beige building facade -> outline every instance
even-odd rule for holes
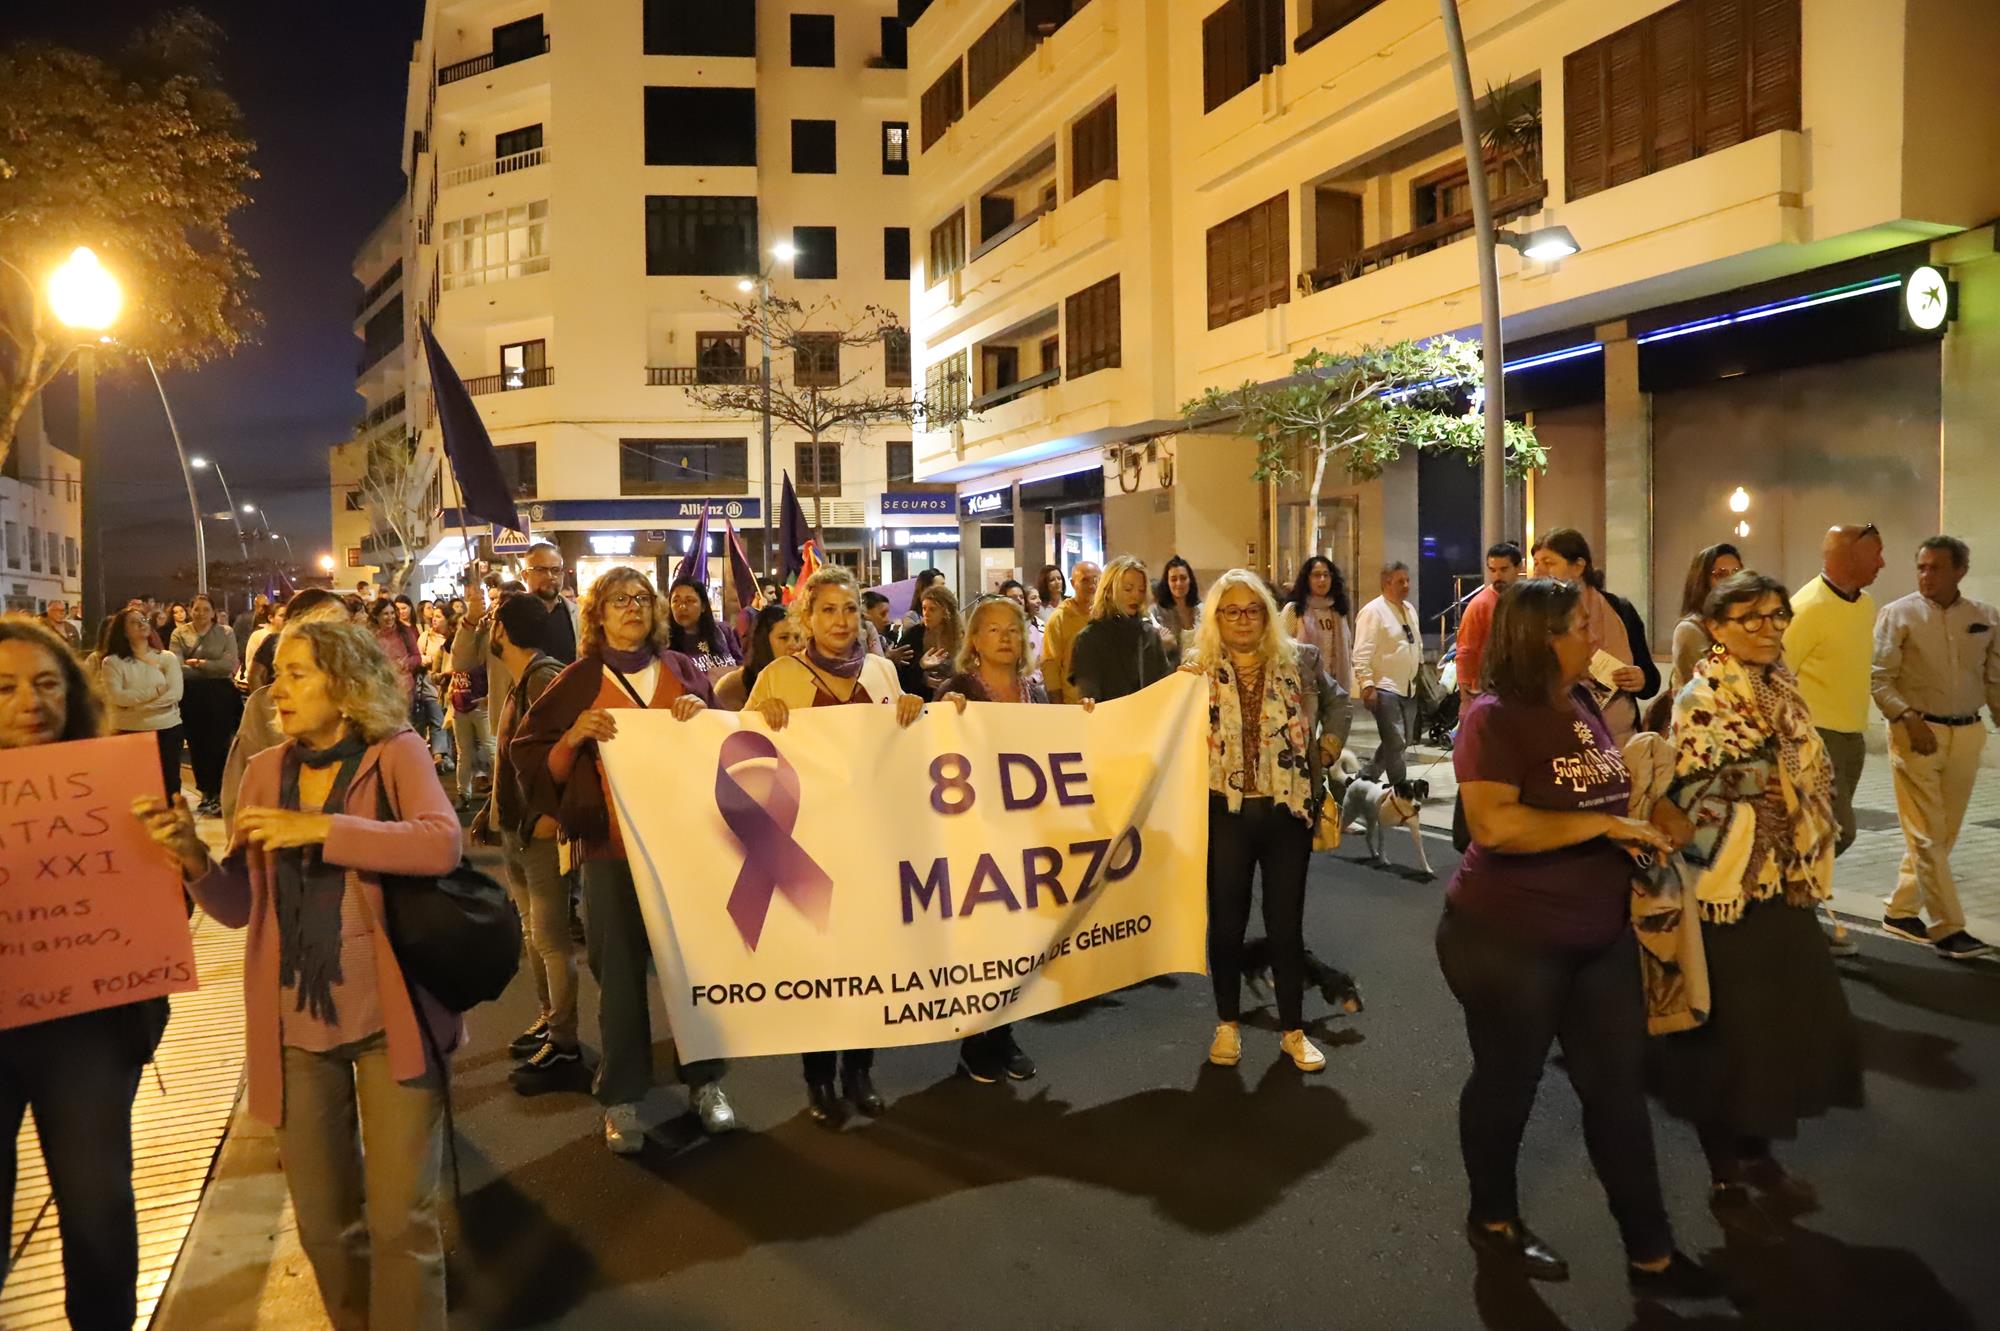
[[[1569,227],[1582,251],[1550,264],[1499,254],[1509,407],[1550,445],[1549,470],[1512,489],[1515,533],[1576,525],[1663,642],[1677,613],[1682,569],[1700,545],[1734,538],[1752,563],[1796,582],[1810,575],[1828,522],[1877,520],[1890,540],[1893,577],[1922,535],[1950,530],[1991,545],[2000,321],[1992,222],[2000,213],[2000,89],[1984,57],[2000,47],[2000,9],[1977,0],[1468,0],[1460,7],[1487,140],[1488,186],[1504,225]],[[1168,5],[1108,0],[1008,7],[997,0],[939,0],[910,30],[920,147],[912,174],[918,236],[964,211],[975,222],[965,261],[946,276],[912,273],[918,362],[927,369],[965,356],[977,393],[1031,378],[1003,352],[1019,330],[1032,340],[1055,310],[1063,372],[992,404],[960,430],[919,437],[918,473],[1007,495],[1051,472],[1101,475],[1103,546],[1158,562],[1178,551],[1204,575],[1246,561],[1287,582],[1306,552],[1307,507],[1300,487],[1257,485],[1247,443],[1179,430],[1178,405],[1209,387],[1283,379],[1297,355],[1479,328],[1475,251],[1451,79],[1435,0],[1196,0]],[[1383,560],[1410,562],[1427,616],[1452,602],[1455,576],[1477,572],[1478,473],[1457,458],[1407,457],[1372,482],[1332,477],[1321,496],[1322,543],[1366,600]],[[979,212],[992,190],[1027,173],[1054,146],[1056,191],[1023,231],[979,238]],[[1068,364],[1078,294],[1115,276],[1121,296],[1112,371]],[[1073,189],[1079,125],[1107,97],[1117,102],[1113,178]],[[1927,265],[1945,280],[1950,318],[1924,329],[1902,312],[1910,281]],[[1059,552],[1030,515],[1014,526],[1020,567]],[[1014,14],[1044,22],[1009,50],[993,33]],[[948,236],[918,259],[957,258]],[[1984,592],[2000,590],[1997,553]]]

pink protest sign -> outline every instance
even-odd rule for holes
[[[129,808],[135,796],[161,793],[157,745],[150,733],[0,750],[0,1030],[196,988],[192,943],[177,873],[163,858]]]

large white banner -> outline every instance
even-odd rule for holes
[[[1179,673],[1133,697],[1099,705],[1090,715],[1073,706],[933,704],[911,728],[899,729],[887,704],[793,710],[788,728],[773,735],[757,715],[706,711],[683,723],[662,712],[620,712],[618,736],[601,749],[678,1047],[686,1060],[914,1044],[954,1039],[1170,972],[1204,972],[1207,817],[1205,681]]]

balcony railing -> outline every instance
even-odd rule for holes
[[[542,146],[532,149],[453,169],[444,173],[441,182],[443,187],[448,188],[487,179],[499,175],[540,165],[547,161],[547,149]]]
[[[406,407],[406,393],[399,392],[362,416],[356,423],[356,434],[365,433],[393,417],[403,413]]]
[[[468,393],[475,396],[499,392],[542,387],[552,384],[554,375],[553,366],[544,366],[503,372],[499,374],[478,377],[464,381]]]
[[[1308,295],[1409,257],[1422,254],[1473,232],[1473,215],[1467,210],[1358,251],[1335,264],[1302,272],[1297,279],[1301,293]],[[1492,202],[1495,226],[1540,210],[1548,192],[1546,180],[1495,198]]]
[[[973,400],[970,404],[970,411],[976,413],[997,406],[1058,382],[1061,378],[1061,370],[1051,369],[1035,375],[1024,378],[1004,387],[993,390]]]
[[[496,68],[495,53],[490,52],[445,67],[438,71],[437,79],[438,85],[445,85],[490,72]],[[508,65],[549,51],[549,36],[545,33],[542,38],[540,50],[529,52],[499,63]]]
[[[682,387],[710,385],[753,385],[761,382],[761,366],[736,367],[728,366],[675,366],[671,367],[647,367],[647,385]]]
[[[356,310],[357,317],[367,311],[387,290],[401,279],[403,268],[403,261],[399,257],[391,266],[370,285],[359,300]]]

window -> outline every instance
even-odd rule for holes
[[[500,445],[493,450],[499,466],[500,473],[512,497],[518,499],[531,499],[537,495],[537,454],[535,442]]]
[[[11,568],[20,568],[22,563],[21,538],[20,526],[15,522],[10,520],[4,522],[4,534],[7,565]]]
[[[1104,369],[1121,366],[1120,303],[1120,281],[1116,275],[1069,297],[1066,302],[1064,336],[1067,346],[1065,378],[1073,379]]]
[[[500,351],[500,386],[503,391],[545,386],[548,382],[545,340],[536,340],[503,345]]]
[[[1412,224],[1418,228],[1456,218],[1471,218],[1471,201],[1468,170],[1462,160],[1412,181]],[[1497,211],[1501,200],[1512,194],[1537,186],[1539,182],[1529,179],[1529,165],[1512,155],[1487,162],[1488,189]],[[1355,200],[1358,217],[1359,198]]]
[[[1023,14],[1022,0],[1015,0],[986,31],[973,41],[966,55],[966,82],[969,105],[976,105],[1022,62],[1039,42],[1041,37],[1032,33]]]
[[[79,549],[76,537],[66,536],[63,538],[64,560],[65,576],[74,577],[79,574]]]
[[[1075,121],[1071,133],[1072,198],[1100,181],[1117,178],[1117,127],[1116,100],[1113,96]]]
[[[542,200],[444,222],[440,235],[442,290],[450,290],[480,285],[547,271],[549,264],[547,244],[548,201]]]
[[[907,51],[907,28],[900,18],[895,16],[886,16],[880,19],[881,44],[880,67],[895,69],[906,69],[908,64]]]
[[[791,123],[792,172],[796,174],[834,174],[836,170],[836,122],[832,120],[806,120],[794,119]]]
[[[28,526],[27,547],[30,572],[39,572],[43,569],[41,534],[40,529],[33,525]]]
[[[885,384],[889,387],[910,387],[912,382],[911,341],[909,331],[901,329],[885,331],[883,339]]]
[[[1319,187],[1314,190],[1314,262],[1319,272],[1342,271],[1363,248],[1363,204],[1360,195],[1329,187]]]
[[[1202,29],[1204,112],[1210,112],[1257,83],[1262,76],[1285,61],[1285,0],[1228,0],[1204,19]]]
[[[505,163],[505,159],[513,158],[525,153],[536,152],[544,146],[543,127],[540,123],[496,135],[495,140],[495,157],[504,163],[496,166],[496,174],[534,164],[530,162]]]
[[[1290,299],[1288,223],[1285,194],[1280,194],[1207,230],[1208,327],[1214,329]]]
[[[910,276],[910,233],[907,227],[886,227],[884,231],[884,279],[892,281],[908,281]]]
[[[548,41],[544,31],[544,20],[542,14],[495,27],[492,30],[493,63],[496,68],[540,55],[548,49]]]
[[[759,271],[757,201],[754,196],[667,196],[648,196],[646,204],[647,271],[649,275],[690,275],[735,276]]]
[[[755,57],[755,0],[644,0],[644,48],[645,54]]]
[[[962,350],[929,365],[926,372],[925,397],[926,414],[934,419],[927,422],[928,428],[943,428],[963,418],[968,409],[970,376],[968,352]]]
[[[801,387],[836,388],[841,383],[840,358],[842,339],[838,332],[800,332],[794,350],[794,384]]]
[[[363,334],[364,347],[361,358],[361,365],[363,369],[374,365],[404,343],[404,305],[402,293],[398,293],[365,323]]]
[[[882,122],[882,173],[890,175],[907,175],[909,170],[908,122]]]
[[[746,334],[739,332],[704,332],[696,334],[696,382],[704,384],[740,384],[750,381],[746,371]]]
[[[962,65],[955,62],[922,95],[920,109],[922,148],[927,152],[965,112]]]
[[[839,443],[821,443],[817,445],[802,441],[795,446],[795,471],[799,490],[807,495],[836,496],[840,493],[841,479],[841,452]]]
[[[755,89],[740,87],[646,87],[644,106],[644,160],[647,165],[757,165]]]
[[[742,494],[747,487],[747,440],[739,439],[621,439],[620,444],[620,493],[624,495],[713,494]]]
[[[793,262],[793,274],[796,279],[835,279],[838,274],[837,249],[837,229],[830,226],[807,226],[793,228],[793,243],[798,252]]]
[[[358,489],[347,491],[345,496],[344,509],[348,512],[365,512],[367,507],[365,495]]]
[[[1302,16],[1304,28],[1294,43],[1294,51],[1303,52],[1369,11],[1379,6],[1385,0],[1310,0]]]
[[[52,573],[61,573],[61,545],[59,534],[53,531],[46,532],[47,552],[46,558],[48,570]]]
[[[833,67],[835,63],[835,21],[833,15],[819,14],[792,14],[791,19],[791,66],[796,67]]]
[[[966,224],[965,213],[962,209],[932,229],[930,236],[929,261],[927,269],[927,286],[933,287],[964,266],[966,259]]]
[[[1801,21],[1799,0],[1683,0],[1569,55],[1565,61],[1566,197],[1577,199],[1775,130],[1801,127]]]
[[[913,479],[913,450],[911,441],[888,441],[885,446],[886,450],[887,483],[891,485],[912,483]]]

